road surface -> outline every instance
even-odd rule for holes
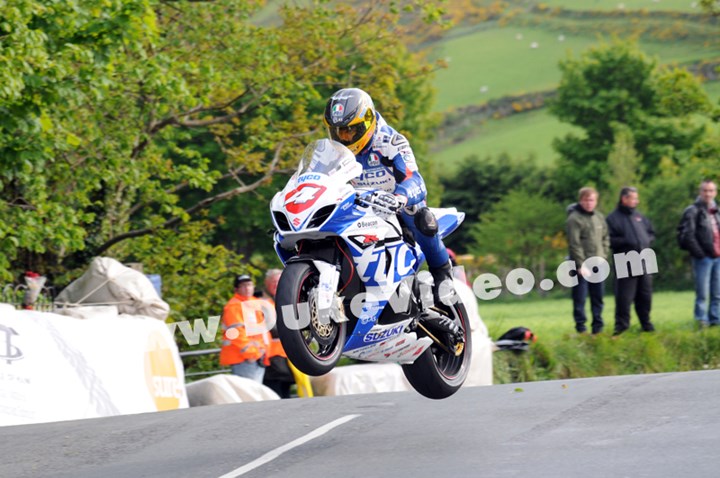
[[[719,477],[720,461],[717,450],[720,439],[720,370],[541,382],[461,389],[453,398],[434,402],[411,392],[261,402],[201,407],[169,412],[0,428],[0,478],[168,477],[221,478],[418,477]]]

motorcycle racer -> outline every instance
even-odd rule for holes
[[[352,183],[356,187],[376,189],[386,192],[375,199],[376,203],[392,210],[400,210],[403,223],[410,230],[426,257],[429,269],[434,279],[433,296],[436,303],[450,304],[456,294],[452,285],[451,266],[447,250],[437,232],[438,228],[437,220],[426,204],[427,190],[408,140],[389,125],[376,110],[369,94],[359,88],[346,88],[335,92],[328,101],[324,113],[324,121],[329,137],[349,148],[363,168],[363,174]]]

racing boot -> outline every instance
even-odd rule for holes
[[[430,268],[429,270],[433,278],[433,299],[436,306],[440,306],[444,305],[449,306],[455,303],[456,297],[456,292],[454,286],[452,274],[452,266],[449,261],[441,267],[435,268]]]
[[[452,351],[453,354],[458,355],[464,349],[464,336],[463,332],[460,328],[451,318],[432,310],[425,310],[420,317],[420,323],[428,328],[431,333],[446,346],[448,351]]]

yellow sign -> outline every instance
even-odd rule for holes
[[[150,393],[153,398],[158,411],[178,409],[183,395],[183,384],[178,376],[174,358],[171,349],[162,333],[156,331],[151,333],[148,339],[145,356],[145,375],[148,388]]]

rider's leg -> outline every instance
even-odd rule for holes
[[[403,211],[401,215],[404,223],[413,233],[416,241],[425,255],[430,272],[434,278],[433,295],[435,303],[452,304],[455,296],[452,274],[452,268],[447,250],[440,237],[437,233],[437,221],[432,213],[423,202]]]

